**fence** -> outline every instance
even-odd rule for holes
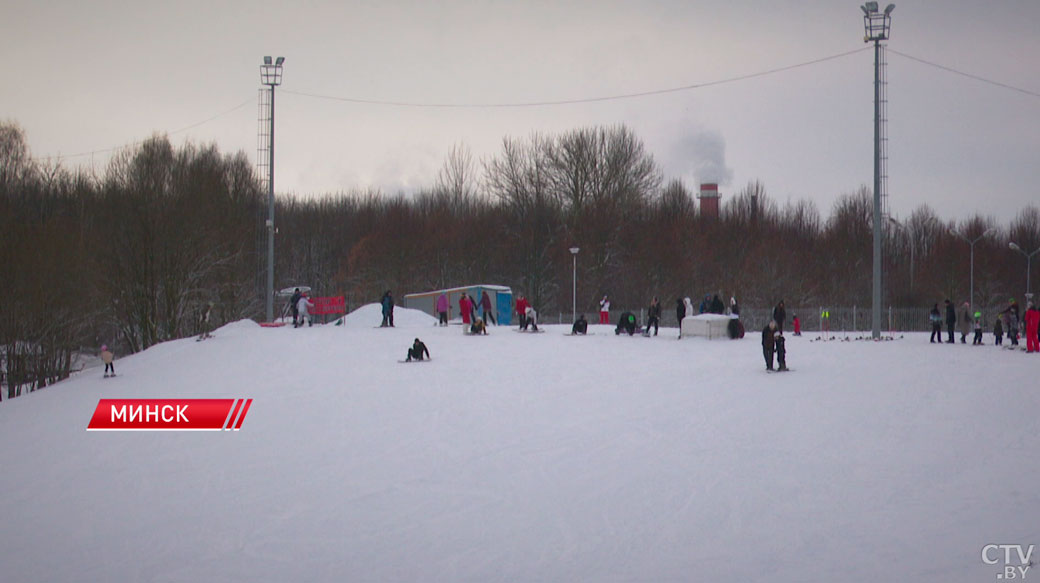
[[[798,315],[804,333],[818,332],[825,329],[832,333],[869,333],[872,329],[872,310],[868,307],[832,307],[821,306],[809,308],[786,308],[785,332],[793,329],[793,316]],[[883,309],[881,327],[882,333],[917,332],[930,332],[929,307],[907,308],[888,307]],[[772,318],[772,307],[766,308],[741,308],[740,317],[746,330],[759,330],[765,327]],[[678,327],[674,306],[662,308],[661,327]],[[646,319],[646,308],[610,311],[610,322],[615,325],[622,312],[629,311],[638,315],[640,324],[644,324]],[[983,330],[991,330],[997,310],[980,310],[983,314]],[[571,313],[558,313],[557,323],[570,323]],[[590,324],[596,324],[599,320],[599,312],[585,314]]]

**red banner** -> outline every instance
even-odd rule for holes
[[[87,431],[180,430],[185,431],[212,430],[240,430],[253,399],[100,399],[88,426]]]
[[[346,310],[345,297],[341,296],[339,297],[319,297],[311,298],[311,301],[315,307],[308,312],[313,315],[336,314],[345,313]]]

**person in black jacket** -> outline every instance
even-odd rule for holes
[[[678,297],[676,305],[676,314],[680,327],[682,322],[686,315],[686,306],[684,301],[682,297]]]
[[[574,323],[572,327],[572,335],[576,335],[580,334],[583,335],[587,333],[588,323],[583,313],[578,318]]]
[[[782,299],[773,310],[772,318],[775,323],[777,330],[783,331],[786,315],[785,304]]]
[[[942,343],[942,318],[937,303],[932,306],[933,307],[929,314],[929,317],[932,329],[930,340],[931,343],[935,343],[938,338],[939,343]]]
[[[302,295],[302,294],[299,288],[295,288],[293,293],[290,299],[290,304],[291,312],[293,316],[293,324],[296,328],[297,321],[299,316],[298,305],[297,305]]]
[[[633,336],[638,326],[637,318],[630,312],[623,312],[620,317],[615,332],[616,336],[623,332],[627,332],[628,335]]]
[[[773,363],[775,344],[775,339],[774,335],[778,330],[776,321],[774,320],[769,322],[762,331],[762,340],[763,354],[766,362],[767,370],[773,370]]]
[[[430,354],[426,345],[417,338],[415,338],[413,345],[408,351],[406,362],[409,362],[414,359],[417,360],[423,360],[424,353],[426,358],[430,358]]]
[[[648,319],[646,327],[645,334],[649,335],[651,325],[654,329],[654,336],[658,335],[659,324],[661,313],[661,307],[658,298],[654,297],[648,309]]]
[[[710,308],[710,312],[714,314],[723,314],[725,310],[725,307],[723,303],[718,294],[715,294],[711,301]]]
[[[955,309],[948,298],[945,301],[945,318],[948,330],[948,339],[947,343],[954,343],[954,332],[957,320]]]

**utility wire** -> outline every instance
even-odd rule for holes
[[[500,103],[430,103],[350,98],[309,93],[290,90],[283,88],[281,92],[307,97],[360,104],[402,107],[429,108],[514,108],[568,105],[638,98],[686,91],[737,82],[787,71],[853,55],[870,49],[870,46],[859,49],[786,66],[744,75],[678,87],[615,95],[564,100]]]
[[[903,53],[889,48],[888,52],[895,54],[910,60],[949,72],[989,84],[1018,92],[1035,97],[1040,97],[1040,93],[996,81],[972,74],[957,70],[952,68]]]
[[[74,154],[62,155],[57,155],[31,158],[34,161],[42,161],[56,159],[74,158],[115,151],[123,148],[136,146],[142,144],[145,140],[139,140],[125,145]],[[251,98],[230,109],[199,122],[166,133],[166,135],[174,135],[194,128],[205,124],[236,111],[249,104],[255,102],[255,98]]]

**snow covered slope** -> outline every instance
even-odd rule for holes
[[[0,578],[4,581],[791,581],[992,581],[1003,565],[985,565],[980,554],[985,544],[1040,543],[1040,413],[1039,356],[968,345],[929,345],[924,334],[885,343],[788,341],[790,374],[766,374],[755,332],[742,341],[675,340],[677,329],[663,329],[657,338],[614,336],[613,326],[590,326],[592,337],[568,337],[564,327],[546,325],[546,334],[522,334],[492,326],[487,337],[464,336],[459,325],[445,328],[398,308],[398,328],[377,329],[380,313],[347,326],[264,329],[248,321],[219,329],[211,341],[173,341],[116,362],[118,378],[103,380],[99,369],[0,406]],[[99,397],[249,397],[255,399],[241,432],[85,432]],[[398,363],[416,335],[428,344],[434,360],[422,365]]]

